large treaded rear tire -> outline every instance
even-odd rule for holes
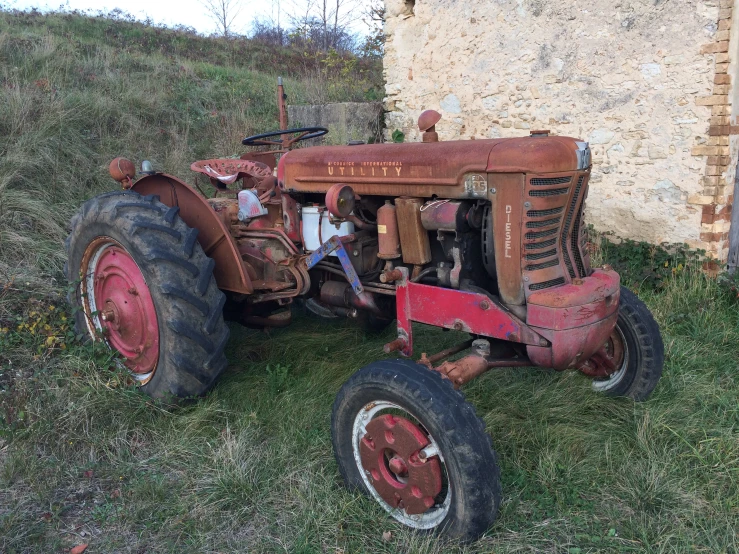
[[[365,471],[358,466],[353,449],[354,422],[361,411],[382,402],[396,404],[414,416],[436,441],[443,456],[452,496],[448,511],[442,520],[432,528],[427,528],[425,532],[435,532],[464,541],[471,541],[481,536],[492,524],[496,518],[501,498],[500,471],[490,438],[475,410],[453,386],[438,373],[412,361],[396,359],[374,362],[356,372],[342,387],[335,399],[332,417],[332,441],[339,470],[347,486],[373,496],[360,472]]]
[[[166,206],[155,196],[144,197],[133,191],[118,191],[97,196],[87,201],[72,220],[70,234],[65,243],[68,259],[65,271],[69,282],[76,285],[70,290],[69,301],[73,306],[84,307],[80,283],[83,260],[87,246],[100,237],[108,237],[119,243],[136,262],[147,284],[155,307],[159,331],[159,358],[154,373],[141,389],[152,397],[162,398],[172,395],[179,397],[200,396],[209,390],[227,365],[224,351],[230,332],[223,319],[224,294],[219,290],[213,275],[214,261],[206,256],[197,240],[197,230],[189,227],[178,215],[179,208]],[[75,326],[78,333],[90,336],[85,309],[75,312]]]

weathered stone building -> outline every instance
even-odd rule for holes
[[[629,0],[618,2],[595,0],[591,2],[528,0],[386,0],[386,132],[401,129],[410,140],[421,140],[414,123],[422,109],[438,109],[444,116],[437,128],[442,140],[520,136],[532,129],[549,129],[555,134],[582,137],[590,142],[594,159],[586,217],[597,229],[614,231],[619,236],[654,242],[682,242],[707,250],[719,259],[726,260],[739,138],[739,87],[735,87],[739,49],[739,24],[732,24],[732,13],[739,10],[734,0]]]

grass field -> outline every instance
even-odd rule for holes
[[[75,544],[90,543],[87,552],[288,552],[292,553],[409,552],[683,552],[739,552],[739,304],[735,293],[697,271],[670,263],[677,270],[655,286],[643,284],[637,268],[625,267],[629,284],[649,304],[662,327],[667,357],[664,375],[651,400],[641,404],[596,395],[581,375],[526,368],[493,370],[463,390],[486,424],[501,461],[504,496],[499,519],[479,543],[463,546],[411,533],[398,526],[372,501],[343,489],[330,445],[330,408],[336,391],[353,371],[378,358],[392,331],[370,337],[348,322],[325,323],[302,315],[291,328],[264,333],[234,326],[227,352],[231,365],[208,397],[177,409],[156,404],[130,386],[125,375],[110,369],[110,354],[99,347],[81,344],[70,329],[60,272],[66,220],[82,199],[115,186],[104,174],[108,159],[117,154],[150,158],[182,176],[193,158],[233,153],[242,135],[272,127],[272,75],[200,60],[88,43],[79,37],[88,28],[76,19],[61,32],[63,18],[46,27],[0,14],[0,103],[0,552],[64,552]],[[417,352],[433,352],[460,339],[453,334],[425,328],[418,336]],[[604,250],[605,260],[623,261],[623,250]],[[290,89],[299,92],[306,81],[295,80]]]

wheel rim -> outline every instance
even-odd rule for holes
[[[366,404],[355,417],[353,428],[353,450],[355,462],[367,488],[378,503],[398,521],[415,529],[430,529],[440,525],[450,510],[452,492],[443,456],[436,441],[423,427],[415,416],[396,404],[384,401],[377,401]]]
[[[606,391],[610,390],[619,384],[626,373],[629,361],[629,354],[624,335],[620,328],[617,325],[603,349],[604,354],[617,369],[605,378],[592,381],[592,388],[597,391]]]
[[[159,356],[159,329],[156,310],[149,288],[141,271],[135,261],[120,243],[108,237],[99,237],[92,242],[85,251],[82,264],[84,303],[86,319],[91,336],[96,339],[101,335],[109,346],[119,352],[123,358],[122,365],[129,369],[136,380],[143,384],[150,380],[156,369]]]

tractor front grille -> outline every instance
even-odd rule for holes
[[[584,256],[581,242],[582,230],[582,206],[587,187],[589,172],[573,172],[567,174],[527,177],[525,196],[526,201],[523,222],[524,281],[527,294],[532,292],[562,285],[575,279],[587,276],[589,269],[588,259]]]

